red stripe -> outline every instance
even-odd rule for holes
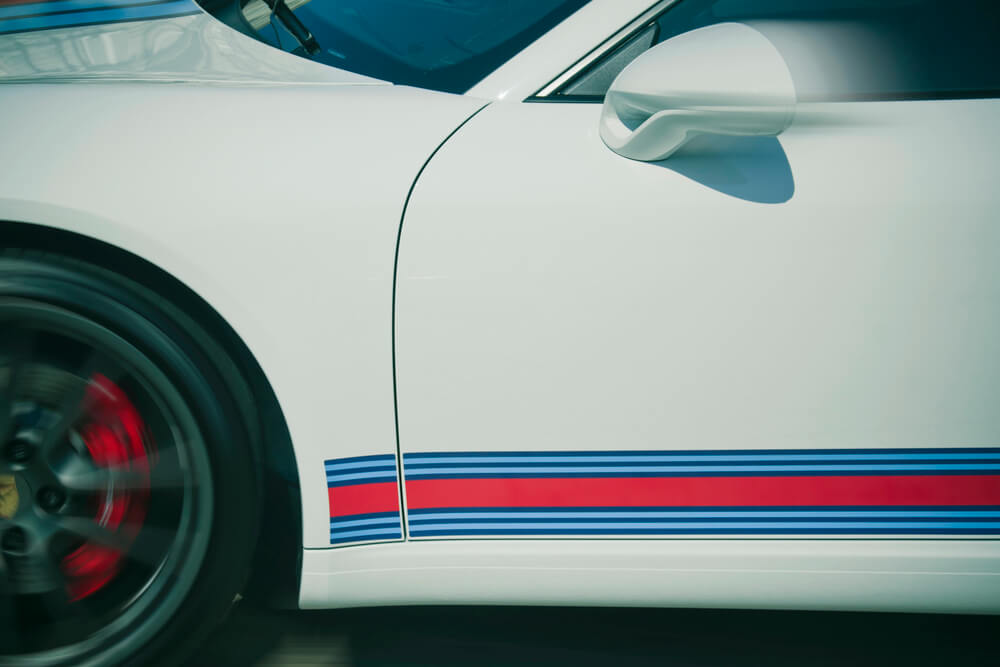
[[[407,506],[412,509],[462,507],[582,507],[693,506],[818,506],[867,505],[1000,505],[1000,475],[902,475],[893,476],[709,477],[446,479],[412,480],[406,482]]]
[[[399,512],[399,498],[397,484],[393,482],[381,482],[377,483],[361,484],[329,488],[330,517],[334,517],[381,512]]]

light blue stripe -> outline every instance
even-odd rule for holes
[[[143,0],[58,0],[49,2],[40,2],[4,7],[0,7],[0,18],[14,17],[72,11],[109,9],[123,6],[141,4]],[[194,10],[195,6],[194,2],[188,2]]]
[[[674,455],[670,454],[630,455],[587,454],[532,456],[513,456],[509,455],[483,456],[425,457],[418,455],[404,455],[404,463],[408,466],[424,465],[435,463],[528,463],[532,462],[549,463],[577,463],[600,462],[615,463],[634,462],[638,463],[659,462],[705,462],[720,461],[724,462],[757,461],[846,461],[881,460],[961,460],[992,459],[1000,458],[1000,453],[915,453],[893,454],[807,454],[727,455]]]
[[[1000,522],[846,522],[823,522],[743,522],[739,523],[705,522],[579,523],[550,522],[542,523],[480,523],[474,522],[462,523],[423,524],[411,527],[413,533],[433,530],[450,531],[475,529],[480,530],[529,530],[593,529],[597,532],[610,529],[617,530],[632,529],[636,530],[673,529],[687,530],[728,528],[753,530],[768,529],[793,530],[804,529],[842,529],[846,528],[869,529],[898,529],[903,528],[924,529],[1000,529]]]
[[[0,21],[0,33],[5,33],[88,24],[112,23],[125,20],[151,19],[188,14],[200,13],[200,9],[189,0],[178,0],[173,2],[149,6],[101,9],[64,14],[26,18],[13,18]]]
[[[914,464],[822,465],[791,465],[787,466],[765,465],[725,466],[612,466],[590,467],[558,466],[528,467],[494,467],[405,469],[406,477],[411,478],[427,476],[484,474],[512,474],[595,473],[720,472],[799,472],[912,471],[983,470],[1000,470],[1000,464]]]
[[[340,531],[330,530],[331,539],[337,539],[341,540],[355,537],[362,538],[370,536],[389,537],[401,537],[401,529],[396,529],[392,531],[383,528],[379,529],[358,530],[350,531]]]
[[[379,525],[394,526],[398,527],[400,523],[400,519],[398,515],[394,517],[390,517],[373,519],[363,519],[344,521],[340,521],[335,519],[331,519],[331,529],[339,529],[345,527],[365,525]]]
[[[520,519],[529,518],[552,519],[580,519],[613,518],[633,519],[646,518],[762,518],[889,518],[893,517],[912,518],[1000,518],[1000,511],[904,511],[900,512],[884,511],[756,511],[749,512],[713,511],[697,511],[687,512],[665,511],[634,512],[612,511],[603,512],[599,511],[571,511],[565,512],[548,511],[544,512],[468,512],[444,513],[438,512],[425,514],[409,513],[410,524],[448,519]]]
[[[386,542],[399,541],[402,537],[399,535],[390,535],[379,535],[362,538],[353,538],[341,539],[331,537],[330,542],[331,545],[342,546],[347,546],[356,545],[361,543],[380,542]]]
[[[382,477],[395,477],[396,470],[394,466],[390,471],[378,471],[359,473],[333,475],[329,474],[327,476],[328,483],[359,479],[366,479]]]
[[[325,464],[325,468],[328,472],[342,470],[348,470],[362,468],[396,470],[396,464],[394,460],[380,461],[360,462],[337,464]]]
[[[353,545],[361,543],[399,541],[402,537],[399,535],[390,535],[379,535],[356,539],[354,538],[341,539],[331,537],[330,544],[340,546],[349,545]]]

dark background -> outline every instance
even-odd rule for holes
[[[621,666],[644,665],[695,666],[785,666],[932,665],[939,666],[1000,665],[1000,617],[822,612],[524,607],[414,607],[312,612],[266,610],[243,601],[201,654],[198,665],[545,665]]]

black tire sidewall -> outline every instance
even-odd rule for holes
[[[0,296],[28,299],[57,306],[100,324],[136,347],[162,371],[182,397],[195,418],[212,468],[213,512],[208,546],[199,572],[179,608],[144,645],[129,646],[127,635],[119,645],[107,646],[87,660],[99,664],[182,664],[226,614],[245,582],[256,541],[258,496],[256,466],[247,428],[212,357],[215,350],[207,351],[200,344],[208,335],[178,307],[164,300],[153,290],[114,273],[80,261],[44,253],[6,251],[0,255]]]

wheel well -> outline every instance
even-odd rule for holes
[[[295,457],[288,428],[274,392],[262,368],[240,337],[215,309],[185,284],[153,263],[123,249],[96,239],[75,233],[31,223],[0,221],[0,235],[4,246],[53,252],[113,271],[147,288],[174,306],[180,308],[200,325],[215,344],[221,346],[226,358],[221,360],[218,368],[237,402],[259,463],[261,523],[247,594],[279,606],[297,606],[298,577],[301,566],[301,497]]]

